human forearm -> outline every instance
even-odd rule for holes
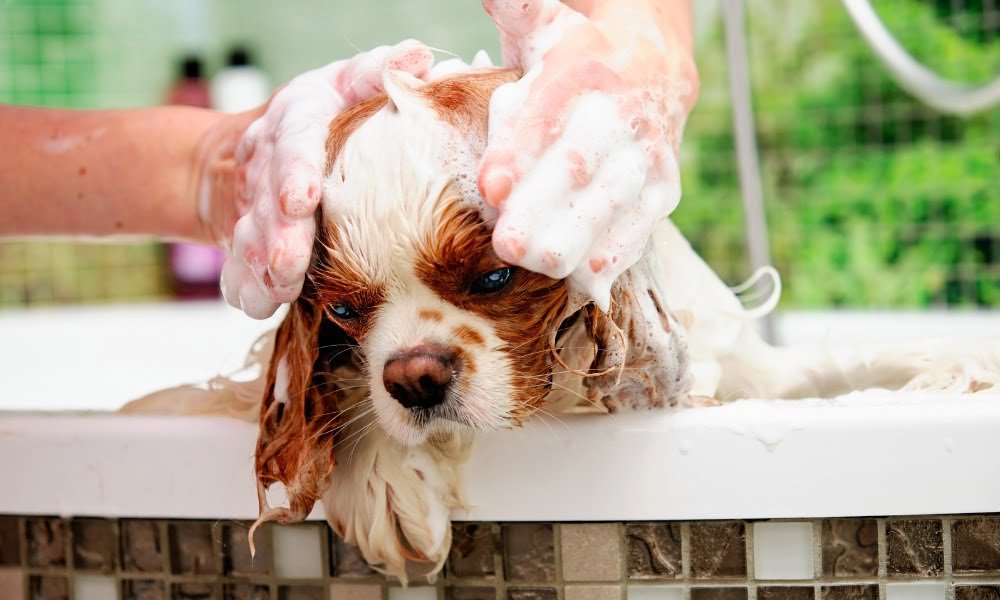
[[[226,116],[206,110],[180,107],[109,111],[73,111],[0,106],[0,125],[6,143],[0,149],[0,181],[4,182],[0,198],[0,235],[24,236],[41,235],[108,236],[118,235],[144,235],[212,242],[211,236],[198,215],[198,147],[208,130]]]

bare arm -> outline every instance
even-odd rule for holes
[[[0,236],[63,235],[81,236],[142,235],[193,240],[208,243],[215,241],[198,216],[198,148],[206,133],[228,116],[213,111],[184,107],[104,111],[78,111],[0,106],[0,127],[6,143],[0,146],[0,180],[5,185],[0,198]]]

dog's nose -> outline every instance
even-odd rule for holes
[[[386,391],[404,407],[409,409],[418,408],[430,408],[444,402],[447,385],[451,382],[454,372],[454,355],[441,346],[429,344],[423,344],[391,357],[386,362],[383,369],[383,381]]]

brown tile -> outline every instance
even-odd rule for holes
[[[757,586],[757,600],[814,600],[815,596],[813,587],[809,586]]]
[[[223,588],[223,600],[270,600],[270,591],[268,585],[261,585],[245,583],[226,583]]]
[[[29,579],[29,597],[33,600],[68,600],[69,596],[69,585],[67,577],[55,576],[31,576]]]
[[[134,572],[162,572],[165,566],[164,546],[161,537],[158,522],[150,520],[123,520],[119,522],[121,563],[124,570]]]
[[[209,583],[176,583],[171,586],[171,600],[217,600],[216,585]]]
[[[19,600],[24,597],[24,574],[21,568],[0,568],[0,598]]]
[[[826,519],[822,525],[822,563],[824,575],[836,577],[872,577],[877,574],[878,562],[878,542],[877,523],[875,519]]]
[[[551,524],[532,523],[504,524],[502,532],[504,550],[505,578],[509,581],[542,581],[547,582],[555,580],[555,561],[553,529]]]
[[[1000,600],[1000,585],[957,585],[955,588],[955,600]]]
[[[330,584],[330,600],[382,600],[382,588],[379,584],[346,583],[338,583]]]
[[[890,576],[900,575],[938,576],[943,572],[943,558],[942,525],[939,519],[892,520],[886,524],[887,560],[887,571]]]
[[[742,587],[704,587],[700,588],[691,588],[691,600],[747,600],[748,596],[747,588]]]
[[[720,521],[716,522],[691,522],[691,537],[690,560],[691,576],[695,578],[717,578],[746,577],[745,524],[739,521]]]
[[[169,527],[169,537],[171,569],[174,574],[193,575],[212,574],[216,572],[213,548],[211,526],[209,522],[198,521],[170,523]]]
[[[266,575],[271,573],[272,550],[271,537],[271,527],[265,524],[257,529],[254,536],[255,555],[251,557],[248,535],[250,523],[235,523],[221,526],[223,565],[223,574],[234,576]]]
[[[66,565],[66,547],[65,524],[60,518],[33,518],[25,520],[28,551],[28,565],[32,567],[62,567]]]
[[[106,519],[74,519],[71,524],[73,535],[74,568],[80,570],[93,570],[109,573],[114,569],[115,543],[115,532],[114,521]]]
[[[336,577],[364,577],[378,575],[367,563],[357,546],[348,543],[330,528],[328,537],[330,544],[330,573]]]
[[[508,587],[507,590],[507,600],[557,600],[557,592],[555,588],[533,588],[529,587],[517,588]]]
[[[878,600],[879,597],[877,584],[866,584],[862,585],[844,585],[822,586],[820,596],[821,600]]]
[[[18,566],[21,564],[20,555],[20,544],[19,521],[17,517],[9,516],[0,516],[0,566]]]
[[[579,523],[561,525],[560,531],[563,578],[567,581],[619,581],[621,577],[621,557],[619,525],[615,523]]]
[[[445,600],[496,600],[496,589],[491,587],[455,586],[444,588],[444,594]]]
[[[958,573],[967,573],[1000,572],[1000,517],[960,519],[953,522],[952,526],[953,572]]]
[[[278,591],[278,600],[327,600],[323,587],[319,586],[303,585],[290,585],[288,586],[281,586]]]
[[[633,522],[625,524],[625,531],[627,550],[628,577],[633,578],[677,578],[682,576],[680,523],[674,522]]]
[[[495,576],[494,554],[498,545],[494,538],[492,525],[488,523],[453,523],[452,528],[452,544],[446,568],[449,575],[459,577],[491,577]]]
[[[122,584],[122,594],[123,600],[162,600],[166,598],[164,582],[155,580],[124,580]]]
[[[564,589],[564,600],[621,600],[623,595],[621,586],[616,585],[567,585]]]

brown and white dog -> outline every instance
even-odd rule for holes
[[[828,397],[857,389],[914,387],[970,394],[1000,384],[1000,353],[994,348],[931,344],[899,352],[882,348],[787,350],[766,345],[755,332],[753,316],[695,253],[670,221],[663,222],[640,262],[622,276],[613,288],[611,308],[606,313],[572,292],[565,282],[503,264],[490,247],[492,214],[476,193],[474,174],[485,143],[489,99],[494,88],[519,76],[512,70],[484,70],[425,83],[401,74],[386,73],[386,94],[356,106],[330,123],[327,170],[312,265],[303,291],[260,356],[270,357],[266,380],[244,384],[225,382],[185,403],[176,390],[141,401],[133,410],[183,412],[259,413],[260,429],[256,455],[260,519],[289,523],[305,518],[317,500],[322,500],[331,525],[373,565],[400,578],[438,571],[450,546],[449,512],[462,505],[461,470],[475,431],[519,426],[536,411],[609,411],[751,397],[774,398]],[[288,506],[270,507],[266,491],[277,482],[287,488]]]

